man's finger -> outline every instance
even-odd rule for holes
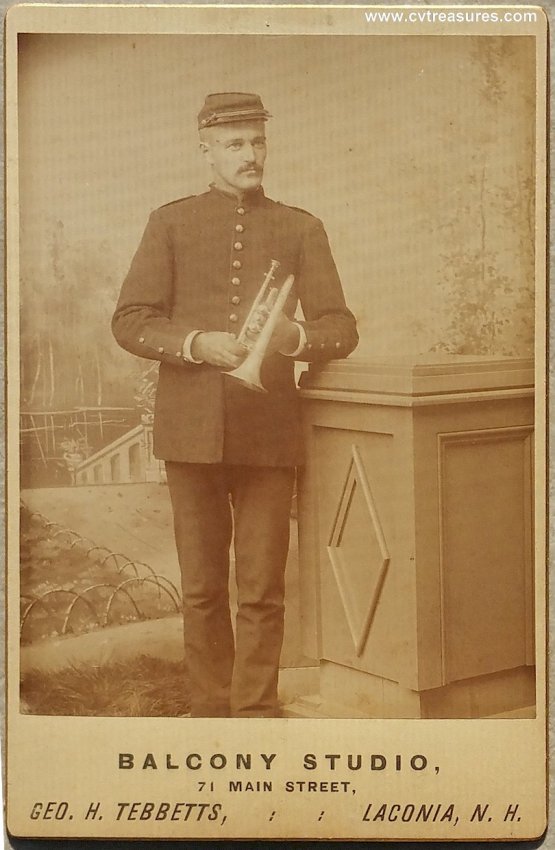
[[[221,355],[220,364],[222,367],[231,369],[236,368],[240,365],[241,359],[237,357],[226,352],[226,353]]]
[[[232,356],[239,356],[244,355],[245,350],[245,346],[239,342],[234,339],[230,339],[225,349],[226,353]]]

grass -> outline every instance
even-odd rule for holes
[[[173,662],[142,655],[125,661],[115,662],[97,667],[89,665],[70,666],[56,672],[30,671],[21,682],[20,692],[22,713],[36,715],[73,716],[144,717],[177,717],[187,715],[189,711],[188,688],[183,662]]]

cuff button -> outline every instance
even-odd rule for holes
[[[143,344],[145,342],[145,338],[142,336],[138,339],[139,343]]]
[[[159,347],[158,350],[159,353],[162,354],[164,353],[164,349],[163,347]]]

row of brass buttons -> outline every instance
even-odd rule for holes
[[[237,270],[242,269],[242,264],[240,260],[237,259],[232,262],[232,267]],[[234,250],[238,251],[242,251],[244,246],[242,242],[236,241],[233,246]],[[239,305],[241,300],[238,295],[234,295],[230,300],[233,305]],[[235,226],[235,231],[238,233],[243,233],[245,229],[243,225],[238,222]],[[230,322],[235,323],[238,321],[238,315],[235,313],[231,313],[228,318]],[[241,282],[238,277],[233,277],[230,283],[234,286],[239,286]],[[246,210],[242,207],[238,207],[236,211],[238,215],[244,215]]]

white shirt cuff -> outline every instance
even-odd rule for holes
[[[193,330],[186,337],[182,347],[182,355],[184,360],[191,363],[200,364],[205,361],[193,358],[191,351],[191,346],[194,339],[198,334],[203,332],[200,330]]]
[[[300,323],[294,322],[294,323],[299,330],[299,344],[297,348],[292,352],[287,352],[285,356],[293,357],[297,357],[301,353],[305,347],[307,343],[307,339],[305,329]]]

